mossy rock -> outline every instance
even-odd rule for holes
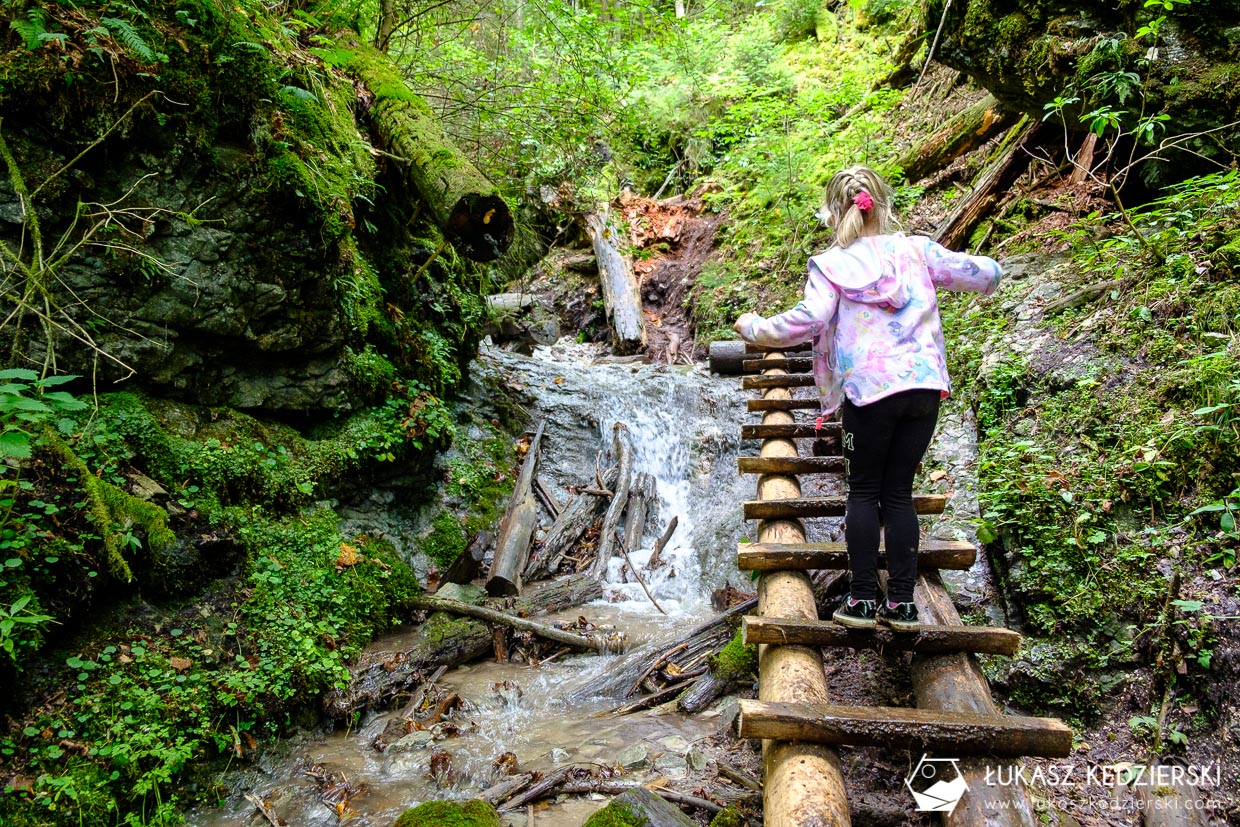
[[[498,813],[492,805],[477,799],[462,802],[456,801],[430,801],[406,811],[393,823],[393,827],[501,827],[501,821]]]
[[[745,827],[747,822],[744,816],[739,810],[734,807],[729,807],[716,814],[710,823],[710,827]]]
[[[674,805],[645,788],[630,789],[617,797],[605,807],[595,813],[584,823],[583,827],[642,827],[678,825],[692,826],[694,822]]]

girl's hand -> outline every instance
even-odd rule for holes
[[[746,330],[751,321],[761,319],[760,314],[748,312],[741,315],[735,322],[733,327],[735,332],[743,338]]]

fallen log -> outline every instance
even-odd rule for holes
[[[501,623],[522,631],[530,632],[551,641],[580,649],[593,649],[602,653],[615,651],[618,642],[615,638],[596,635],[583,635],[567,631],[495,610],[458,601],[429,597],[418,597],[412,601],[412,607],[439,612],[447,612],[496,623]]]
[[[448,241],[464,256],[476,261],[491,261],[502,255],[513,241],[514,223],[509,208],[497,189],[447,137],[431,109],[405,83],[397,68],[387,56],[347,36],[341,39],[339,52],[350,57],[344,67],[362,83],[368,95],[361,101],[375,132],[390,154],[405,163],[404,171]]]
[[[502,522],[486,586],[487,592],[493,596],[505,596],[517,594],[521,591],[521,574],[527,562],[530,544],[538,521],[537,508],[533,491],[533,482],[539,447],[544,429],[545,421],[539,425],[531,442]]]
[[[908,151],[897,161],[907,181],[914,183],[945,167],[957,158],[978,148],[1000,133],[1010,120],[1010,116],[999,107],[999,101],[990,94],[951,118],[940,128],[919,144]]]
[[[474,797],[493,805],[515,796],[532,783],[535,775],[531,772],[517,774],[486,789]]]
[[[553,521],[559,518],[562,511],[562,507],[554,495],[541,478],[535,477],[534,482],[534,491]]]
[[[602,597],[603,593],[602,584],[587,573],[582,572],[563,576],[527,587],[521,596],[515,599],[503,601],[505,609],[525,617],[549,614],[584,604]]]
[[[597,579],[602,581],[605,577],[615,541],[615,533],[620,517],[628,502],[632,478],[632,455],[627,439],[627,427],[622,423],[617,423],[614,427],[613,443],[617,459],[618,472],[615,491],[604,517],[599,536],[597,554],[591,573]]]
[[[587,213],[584,218],[587,232],[592,240],[601,282],[606,316],[613,334],[613,342],[617,352],[623,354],[646,348],[646,337],[640,292],[635,274],[628,259],[619,252],[617,234],[605,206],[601,212]]]
[[[559,768],[546,775],[543,779],[528,789],[507,801],[497,808],[502,812],[514,810],[551,792],[560,786],[574,769],[576,765],[569,764]]]
[[[1024,149],[1037,132],[1041,122],[1033,121],[1026,115],[1010,130],[1003,146],[998,150],[994,159],[975,180],[970,194],[962,200],[949,215],[935,235],[935,240],[946,247],[957,249],[966,242],[971,232],[996,204],[999,196],[1007,191],[1026,168],[1030,157]]]
[[[1131,785],[1145,827],[1208,827],[1210,820],[1206,814],[1201,791],[1184,779],[1183,767],[1175,767],[1155,761],[1143,769],[1135,767],[1130,771],[1135,780]],[[1172,773],[1173,768],[1179,770],[1178,774]]]
[[[643,537],[650,503],[655,493],[655,478],[646,472],[639,472],[631,491],[625,517],[624,538],[624,545],[627,552],[631,553],[639,548]]]
[[[581,538],[594,522],[607,498],[611,496],[610,491],[582,489],[576,498],[564,508],[549,530],[541,545],[530,558],[523,573],[524,581],[531,581],[545,578],[555,573],[565,555]],[[618,475],[618,467],[612,467],[601,475],[602,484],[609,487],[615,486]]]

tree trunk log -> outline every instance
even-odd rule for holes
[[[646,338],[640,292],[634,272],[628,259],[619,252],[616,232],[605,210],[601,213],[588,213],[585,217],[586,229],[592,240],[603,291],[603,297],[606,315],[612,330],[615,349],[620,353],[631,353],[645,348]]]
[[[993,208],[1000,194],[1007,191],[1027,166],[1029,157],[1023,150],[1026,145],[1037,132],[1038,122],[1032,122],[1026,115],[1010,130],[1008,139],[995,158],[978,177],[969,195],[953,210],[935,236],[935,240],[948,248],[957,249],[966,241],[974,228]]]
[[[491,261],[503,254],[513,241],[514,223],[508,206],[495,187],[445,135],[436,116],[423,100],[411,91],[387,56],[346,36],[339,43],[353,55],[347,67],[365,86],[370,96],[368,114],[377,135],[391,154],[408,162],[406,173],[448,241],[464,256],[476,261]]]
[[[724,677],[716,675],[713,670],[709,670],[704,674],[677,699],[677,709],[686,714],[695,714],[700,712],[725,693],[736,684],[736,679],[730,676]]]
[[[801,742],[767,741],[763,742],[764,788],[764,822],[771,827],[805,827],[816,824],[851,825],[850,815],[838,752],[828,746]],[[827,703],[830,697],[819,651],[805,646],[759,646],[759,698],[764,701],[790,703]],[[803,572],[769,572],[761,574],[758,591],[759,615],[818,620],[811,579]],[[778,520],[759,523],[758,542],[796,544],[806,542],[802,524],[796,520]],[[760,500],[801,497],[800,484],[795,476],[766,475],[759,478],[758,493]],[[789,439],[766,439],[759,452],[762,457],[797,457],[796,443]],[[763,417],[763,424],[793,424],[793,415],[784,411],[771,411]],[[768,389],[764,398],[790,399],[787,388]]]
[[[965,653],[933,656],[914,656],[911,672],[918,708],[937,710],[995,714],[996,710],[985,678],[975,658]],[[1012,785],[986,785],[985,780],[987,769],[997,767],[996,761],[962,757],[959,767],[969,785],[969,791],[946,821],[948,827],[1014,827],[1036,823],[1032,802],[1024,783],[1018,778]],[[946,592],[937,571],[927,571],[919,578],[916,601],[922,612],[922,623],[941,625],[964,625]]]
[[[987,96],[952,118],[942,127],[921,143],[907,152],[897,162],[902,169],[905,179],[910,182],[916,182],[945,167],[957,158],[979,147],[1000,133],[1011,118],[999,106],[998,100],[992,95]]]
[[[615,541],[615,533],[621,514],[628,502],[632,476],[632,455],[627,438],[627,427],[622,423],[616,423],[614,433],[614,446],[617,457],[618,473],[615,492],[604,518],[598,541],[597,556],[591,571],[596,579],[601,580],[605,577]]]
[[[486,589],[491,596],[511,596],[519,593],[521,589],[521,573],[526,566],[531,541],[538,522],[536,501],[533,492],[533,483],[539,448],[545,423],[540,423],[531,442],[511,497],[493,557]]]

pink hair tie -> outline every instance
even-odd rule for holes
[[[869,212],[873,207],[874,203],[871,195],[867,192],[863,190],[857,193],[852,199],[852,203],[863,213]]]

